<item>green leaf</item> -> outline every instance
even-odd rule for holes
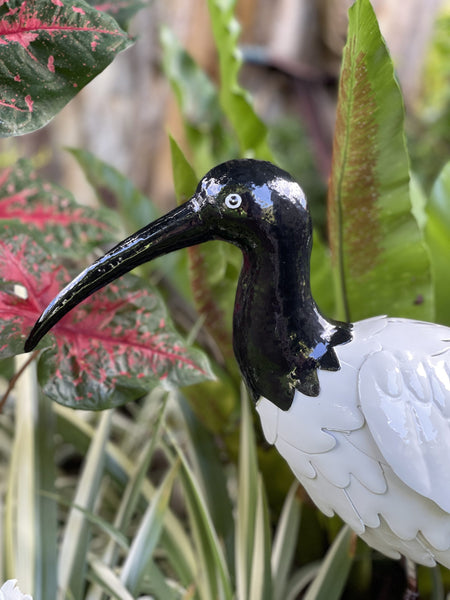
[[[101,561],[90,555],[89,560],[91,570],[90,575],[99,587],[99,594],[98,599],[105,598],[104,594],[108,594],[108,598],[116,600],[135,600],[136,596],[131,595],[115,572]],[[149,587],[153,596],[139,596],[139,598],[148,598],[152,597],[163,600],[180,600],[180,595],[174,591],[173,586],[170,586],[171,583],[152,560],[147,566],[146,575],[146,580],[151,582],[145,586],[147,592]],[[98,600],[90,593],[85,597],[91,600]]]
[[[205,600],[212,598],[221,598],[229,600],[233,597],[229,573],[222,547],[209,513],[205,499],[200,490],[195,477],[179,444],[172,438],[172,445],[181,461],[180,475],[185,498],[190,517],[189,521],[197,551],[197,571],[195,579],[198,589],[199,597]]]
[[[122,174],[116,169],[86,150],[71,148],[66,149],[74,156],[94,190],[101,204],[113,211],[119,212],[128,229],[133,231],[154,220],[160,216],[155,206],[148,197],[135,187],[131,180]]]
[[[91,556],[89,560],[90,567],[92,571],[91,575],[97,584],[101,585],[102,594],[106,591],[111,599],[118,600],[134,600],[134,596],[128,591],[115,572],[110,568],[103,564],[104,563],[93,556]]]
[[[426,240],[430,251],[432,267],[436,308],[436,321],[450,326],[450,310],[449,306],[450,290],[450,275],[449,271],[450,259],[450,162],[443,168],[434,185],[426,209],[428,219],[425,230]]]
[[[234,551],[234,529],[233,510],[227,486],[227,481],[223,473],[223,460],[219,454],[217,446],[211,434],[206,430],[185,401],[181,397],[179,403],[186,425],[190,448],[189,455],[194,471],[207,503],[216,532],[223,541],[230,570],[234,567],[232,559]]]
[[[84,517],[89,524],[94,526],[103,533],[107,534],[112,541],[124,551],[129,551],[129,545],[127,537],[123,534],[113,525],[108,521],[89,510],[66,499],[58,493],[47,493],[41,492],[45,497],[57,504],[77,511],[84,516]],[[46,401],[47,405],[52,406],[52,404]]]
[[[184,526],[172,512],[168,511],[165,517],[164,529],[161,535],[161,547],[167,555],[171,566],[181,584],[188,586],[194,581],[198,566],[196,560],[193,547]],[[78,451],[84,454],[92,441],[98,434],[94,426],[88,424],[83,413],[69,409],[61,405],[53,404],[53,408],[58,418],[58,431],[65,441],[74,445]],[[123,486],[134,477],[136,465],[128,451],[130,444],[126,444],[126,449],[111,442],[106,447],[106,456],[105,471],[119,486]],[[142,481],[141,492],[143,497],[146,502],[150,503],[156,491],[148,477]],[[148,398],[148,402],[155,402],[154,392]]]
[[[163,27],[160,35],[163,52],[163,65],[164,71],[171,85],[181,113],[194,164],[197,172],[204,173],[216,164],[224,161],[238,152],[235,141],[225,127],[225,118],[220,105],[218,93],[214,85],[206,74],[183,48],[170,29]]]
[[[285,597],[284,595],[282,600],[298,600],[299,597],[302,597],[301,594],[313,581],[319,570],[320,562],[310,562],[305,565],[296,571],[290,580],[287,588]]]
[[[66,522],[59,558],[58,571],[58,587],[61,591],[62,597],[66,594],[73,594],[73,598],[77,599],[82,597],[83,582],[86,565],[85,557],[87,553],[90,534],[90,524],[83,513],[77,507],[81,507],[87,511],[93,512],[95,503],[98,497],[104,467],[106,443],[109,435],[112,415],[112,411],[104,411],[100,416],[98,429],[89,449],[81,476],[78,481],[73,507]]]
[[[420,231],[411,211],[409,188],[409,166],[403,131],[404,111],[401,94],[394,73],[393,66],[378,26],[374,12],[368,0],[357,0],[350,10],[348,36],[342,63],[333,151],[333,160],[328,199],[330,238],[340,318],[356,320],[376,314],[387,313],[391,315],[432,320],[434,312],[432,296],[429,257]]]
[[[439,565],[434,568],[429,569],[431,575],[432,587],[432,591],[431,600],[445,600],[446,594]]]
[[[195,192],[198,182],[198,178],[194,170],[186,158],[181,149],[173,137],[169,137],[172,162],[172,167],[175,190],[178,205],[187,201]]]
[[[165,73],[171,84],[183,117],[187,124],[196,129],[205,131],[205,121],[207,129],[219,123],[222,118],[216,88],[207,75],[184,49],[172,31],[167,27],[162,27],[160,35],[161,44],[163,49],[163,65]]]
[[[344,526],[334,541],[321,565],[317,575],[314,581],[303,598],[303,600],[340,600],[353,560],[353,552],[351,551],[352,539],[355,535],[347,526]]]
[[[334,316],[336,312],[336,305],[334,289],[330,284],[333,277],[329,249],[324,243],[315,228],[313,235],[313,247],[311,257],[311,264],[310,268],[311,274],[311,287],[313,296],[323,314],[330,316]]]
[[[3,49],[0,64],[0,136],[21,135],[35,130],[43,126],[51,119],[88,83],[106,67],[119,52],[131,44],[130,38],[109,15],[98,11],[82,0],[65,1],[61,0],[8,0],[0,5],[0,45]]]
[[[124,486],[118,505],[115,511],[114,524],[114,530],[125,536],[128,532],[131,520],[139,507],[139,502],[142,498],[142,492],[154,453],[159,441],[162,418],[164,413],[168,394],[157,389],[149,395],[146,402],[157,405],[154,417],[146,418],[142,418],[142,410],[146,407],[141,405],[133,421],[125,421],[124,426],[124,436],[121,440],[121,447],[140,447],[138,439],[142,438],[140,429],[144,428],[146,433],[144,446],[138,452],[127,482]],[[90,560],[91,568],[95,571],[96,583],[89,591],[88,597],[92,600],[100,600],[103,596],[102,589],[110,579],[110,575],[115,571],[119,558],[119,548],[121,544],[115,536],[111,536],[105,549],[101,555],[101,562]],[[146,435],[151,430],[151,436]]]
[[[158,559],[158,564],[154,561],[150,561],[145,576],[145,591],[148,595],[141,597],[144,600],[154,598],[164,600],[180,600],[186,592],[181,587],[178,581],[174,582],[173,578],[167,576],[163,569],[165,565],[157,566],[160,564]],[[160,557],[154,557],[157,559]]]
[[[249,594],[252,578],[253,558],[255,550],[256,532],[256,509],[260,492],[259,475],[253,426],[251,417],[249,403],[246,393],[242,385],[241,402],[242,411],[241,416],[241,426],[239,462],[238,496],[235,540],[236,546],[235,552],[236,568],[236,581],[237,597],[242,598],[247,598]]]
[[[9,550],[7,554],[7,569],[13,576],[18,578],[23,588],[34,594],[37,590],[38,575],[36,570],[40,561],[39,520],[39,499],[37,486],[39,481],[39,466],[36,451],[36,443],[39,432],[36,425],[39,404],[36,366],[34,362],[27,366],[18,382],[17,389],[15,433],[10,466],[6,507],[6,528],[5,537]],[[19,371],[26,363],[26,357],[16,357],[16,370]]]
[[[248,92],[240,86],[238,78],[239,72],[242,62],[241,54],[237,44],[240,31],[240,27],[234,15],[235,0],[208,0],[208,4],[213,33],[219,57],[220,77],[221,81],[220,90],[220,100],[223,110],[232,126],[240,144],[241,152],[244,156],[250,156],[261,159],[272,160],[272,155],[267,144],[267,131],[264,124],[254,111]]]
[[[151,561],[154,550],[160,538],[163,525],[164,516],[166,512],[179,464],[175,462],[158,489],[151,503],[148,507],[134,536],[130,551],[123,565],[120,579],[123,584],[135,595],[139,593],[141,589],[141,584],[147,568]]]
[[[418,178],[412,172],[411,176],[410,185],[411,211],[422,233],[423,234],[427,221],[426,207],[427,203],[427,198],[420,182]]]
[[[56,500],[51,496],[55,489],[56,475],[55,453],[56,449],[55,438],[55,417],[52,409],[52,405],[43,394],[39,394],[37,416],[35,421],[36,435],[36,483],[38,496],[35,505],[39,511],[38,551],[36,571],[37,575],[36,591],[36,598],[47,598],[52,596],[57,586],[56,580],[57,576],[55,565],[58,559],[58,516]]]
[[[271,538],[269,514],[262,475],[258,475],[258,486],[257,501],[255,515],[255,528],[251,575],[249,594],[249,600],[273,600],[271,562]]]
[[[286,498],[279,518],[273,545],[271,564],[272,576],[274,587],[274,600],[284,600],[286,597],[288,576],[290,571],[297,543],[300,522],[301,510],[301,506],[297,497],[298,483],[296,480],[292,485]]]

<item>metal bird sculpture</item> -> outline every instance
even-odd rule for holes
[[[324,318],[311,295],[309,279],[312,226],[306,200],[301,188],[288,173],[267,162],[246,159],[229,161],[212,169],[204,176],[190,200],[121,242],[72,281],[43,312],[26,341],[25,349],[30,352],[53,325],[86,297],[140,264],[176,250],[211,240],[224,240],[240,247],[244,257],[236,297],[233,321],[234,352],[244,379],[254,399],[267,442],[275,445],[315,503],[327,516],[336,513],[372,547],[393,558],[404,556],[421,565],[450,564],[450,328],[433,324],[381,316],[350,324]]]

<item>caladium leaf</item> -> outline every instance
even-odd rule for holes
[[[52,259],[50,255],[25,235],[20,234],[7,239],[0,239],[0,359],[22,353],[26,334],[38,317],[46,301],[51,299],[56,295],[68,278],[67,274]]]
[[[212,378],[206,357],[200,352],[187,346],[173,328],[161,299],[155,291],[145,286],[142,280],[130,275],[109,286],[88,299],[59,322],[48,336],[41,341],[39,347],[50,346],[41,356],[39,373],[44,392],[53,400],[75,408],[98,410],[116,406],[141,395],[156,385],[179,387]],[[26,236],[18,235],[7,241],[0,239],[0,277],[2,284],[0,291],[0,358],[9,356],[22,352],[24,339],[41,312],[70,277],[66,270],[54,264],[48,254]],[[23,299],[14,284],[18,284],[27,291],[27,298]]]
[[[84,255],[96,246],[114,241],[117,228],[113,226],[113,214],[109,211],[95,210],[77,204],[70,193],[57,185],[46,181],[37,175],[29,161],[20,160],[17,164],[0,171],[0,237],[4,239],[20,232],[29,234],[42,246],[54,255],[77,257],[82,246]]]
[[[112,17],[95,9],[82,0],[4,0],[0,5],[0,136],[9,136],[27,133],[43,126],[73,97],[111,62],[116,54],[130,45],[132,41]]]
[[[403,131],[404,111],[401,94],[394,75],[393,66],[379,29],[374,12],[368,0],[357,0],[350,10],[348,36],[342,63],[333,151],[333,159],[328,198],[330,238],[339,309],[339,318],[355,320],[380,313],[429,320],[433,318],[433,306],[429,257],[419,228],[412,214],[409,187],[409,166]]]

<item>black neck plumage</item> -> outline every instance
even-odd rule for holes
[[[309,396],[317,396],[320,391],[317,369],[337,370],[341,367],[333,347],[351,340],[351,324],[328,320],[321,314],[312,296],[309,281],[309,251],[305,252],[305,246],[300,244],[297,253],[295,242],[271,240],[273,245],[269,253],[260,250],[244,251],[244,260],[237,291],[234,313],[233,332],[235,354],[245,381],[255,400],[262,395],[284,410],[290,407],[296,389]]]

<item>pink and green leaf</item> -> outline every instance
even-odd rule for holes
[[[67,275],[59,265],[55,263],[51,256],[25,235],[19,234],[7,239],[0,239],[0,359],[22,353],[25,336],[39,316],[45,304],[46,300],[50,301],[58,292],[68,279]],[[27,297],[23,299],[24,291]],[[16,285],[21,287],[18,291]]]
[[[6,0],[0,4],[0,136],[19,135],[33,131],[45,125],[59,110],[112,61],[116,54],[130,45],[132,41],[112,17],[95,9],[83,0]]]
[[[157,293],[144,285],[142,280],[129,275],[97,293],[63,318],[40,344],[41,349],[47,346],[41,357],[39,370],[44,392],[53,400],[75,408],[98,410],[119,405],[141,395],[157,385],[180,387],[212,378],[208,363],[203,353],[187,346],[173,328],[162,301]],[[0,277],[2,284],[0,291],[0,357],[7,357],[22,352],[25,338],[41,312],[70,277],[66,270],[56,265],[48,254],[27,236],[19,235],[7,240],[0,241]],[[27,289],[27,299],[22,299],[15,284]]]
[[[329,219],[329,231],[340,318],[355,320],[381,313],[423,319],[432,319],[434,312],[432,296],[430,264],[422,234],[411,211],[409,165],[403,130],[404,110],[400,89],[395,78],[393,67],[369,0],[357,0],[350,10],[348,36],[342,63],[333,151],[333,160],[328,199]]]
[[[40,245],[46,247],[53,255],[79,257],[80,247],[85,255],[96,246],[114,241],[117,228],[113,226],[112,212],[96,210],[77,204],[70,193],[62,188],[41,178],[34,170],[30,162],[21,159],[17,164],[0,171],[0,237],[4,239],[21,232],[31,235]]]

